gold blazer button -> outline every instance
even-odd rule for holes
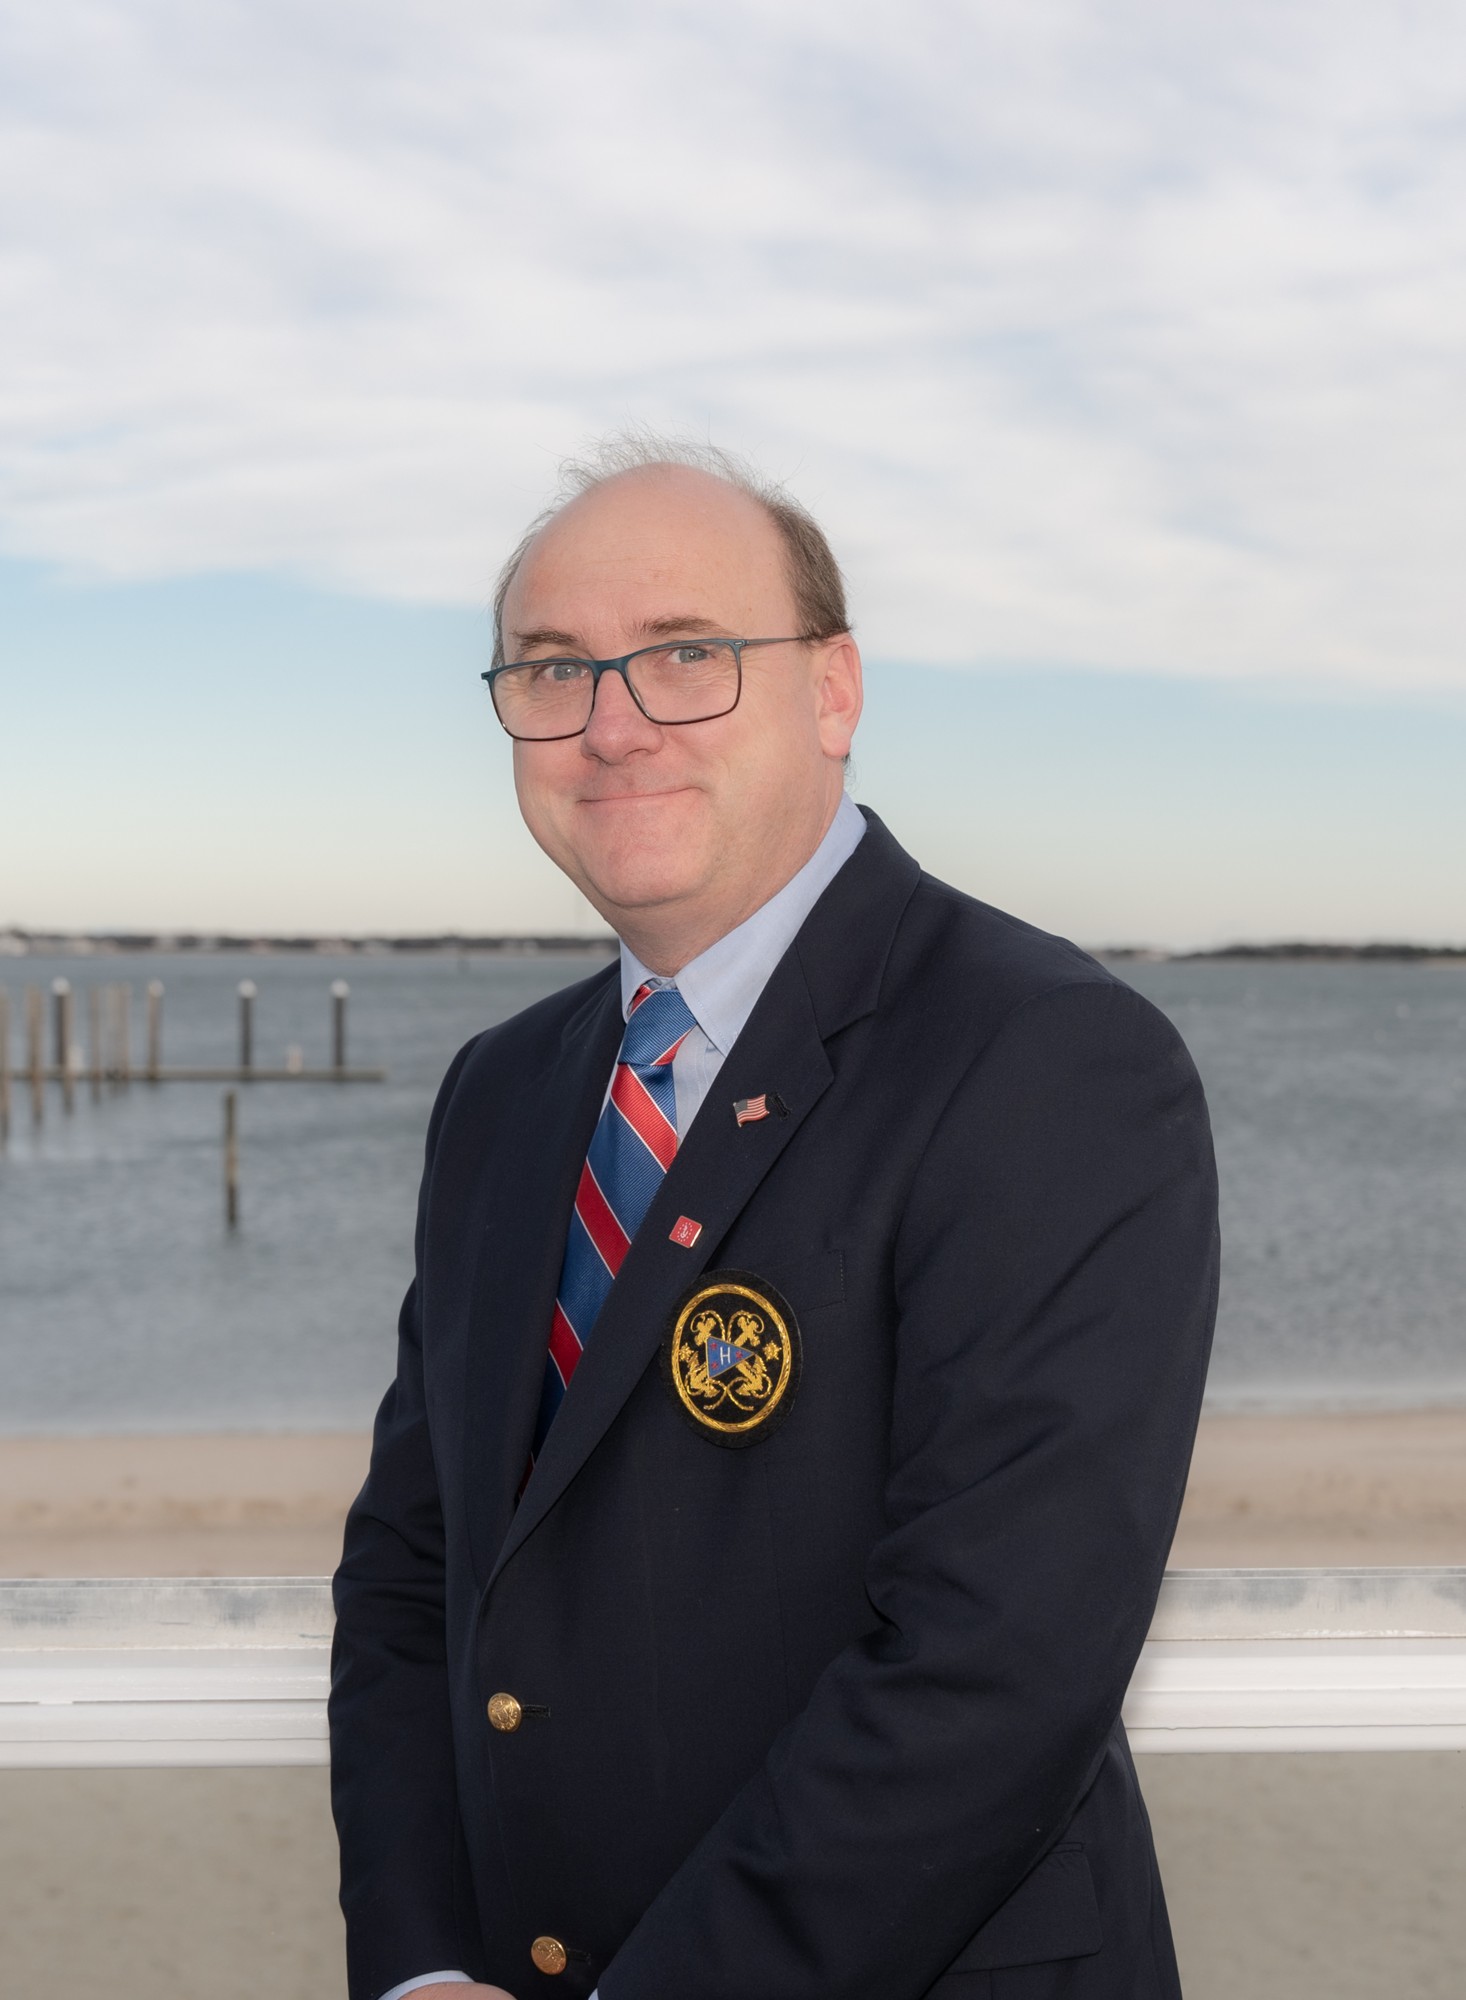
[[[510,1693],[499,1692],[492,1696],[487,1705],[487,1715],[491,1726],[497,1731],[510,1734],[519,1728],[523,1717],[523,1708],[519,1700]]]
[[[552,1936],[543,1935],[536,1938],[531,1945],[531,1957],[538,1970],[544,1974],[553,1976],[564,1972],[568,1961],[566,1949],[560,1940]]]

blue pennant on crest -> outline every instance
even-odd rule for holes
[[[706,1352],[708,1373],[711,1378],[716,1379],[727,1373],[741,1362],[749,1358],[747,1350],[723,1338],[711,1337],[706,1341]]]

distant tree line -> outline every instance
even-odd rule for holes
[[[1097,955],[1108,960],[1152,962],[1270,961],[1321,962],[1416,962],[1466,961],[1466,946],[1430,945],[1399,942],[1356,943],[1284,941],[1258,944],[1241,943],[1188,952],[1169,952],[1141,946],[1100,947]]]
[[[1410,962],[1446,959],[1466,959],[1466,947],[1388,942],[1357,944],[1293,941],[1270,944],[1236,944],[1210,950],[1174,955],[1184,959],[1336,961],[1373,961]]]
[[[31,931],[16,927],[0,930],[0,955],[92,953],[213,952],[314,953],[322,955],[553,952],[614,954],[619,944],[612,933],[371,935],[359,936],[288,934],[103,932],[73,933]],[[1172,952],[1144,946],[1096,946],[1099,956],[1116,961],[1188,962],[1222,960],[1332,962],[1415,962],[1466,960],[1466,946],[1387,942],[1359,943],[1286,941],[1271,943],[1239,943],[1190,952]]]
[[[23,953],[163,952],[178,953],[248,952],[347,955],[398,953],[539,952],[573,951],[611,954],[617,949],[617,940],[610,934],[464,934],[341,936],[123,932],[43,933],[14,928],[0,932],[0,952]]]

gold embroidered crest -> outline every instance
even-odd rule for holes
[[[792,1406],[802,1363],[800,1332],[791,1307],[767,1281],[751,1273],[727,1270],[705,1274],[683,1297],[675,1309],[662,1350],[665,1376],[680,1410],[699,1431],[722,1444],[735,1447],[758,1441],[781,1422]]]

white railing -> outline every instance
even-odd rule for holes
[[[332,1618],[328,1584],[322,1579],[0,1581],[0,1766],[300,1765],[326,1761],[325,1703]],[[1123,1712],[1137,1751],[1466,1749],[1466,1568],[1381,1569],[1177,1571],[1170,1573]]]

